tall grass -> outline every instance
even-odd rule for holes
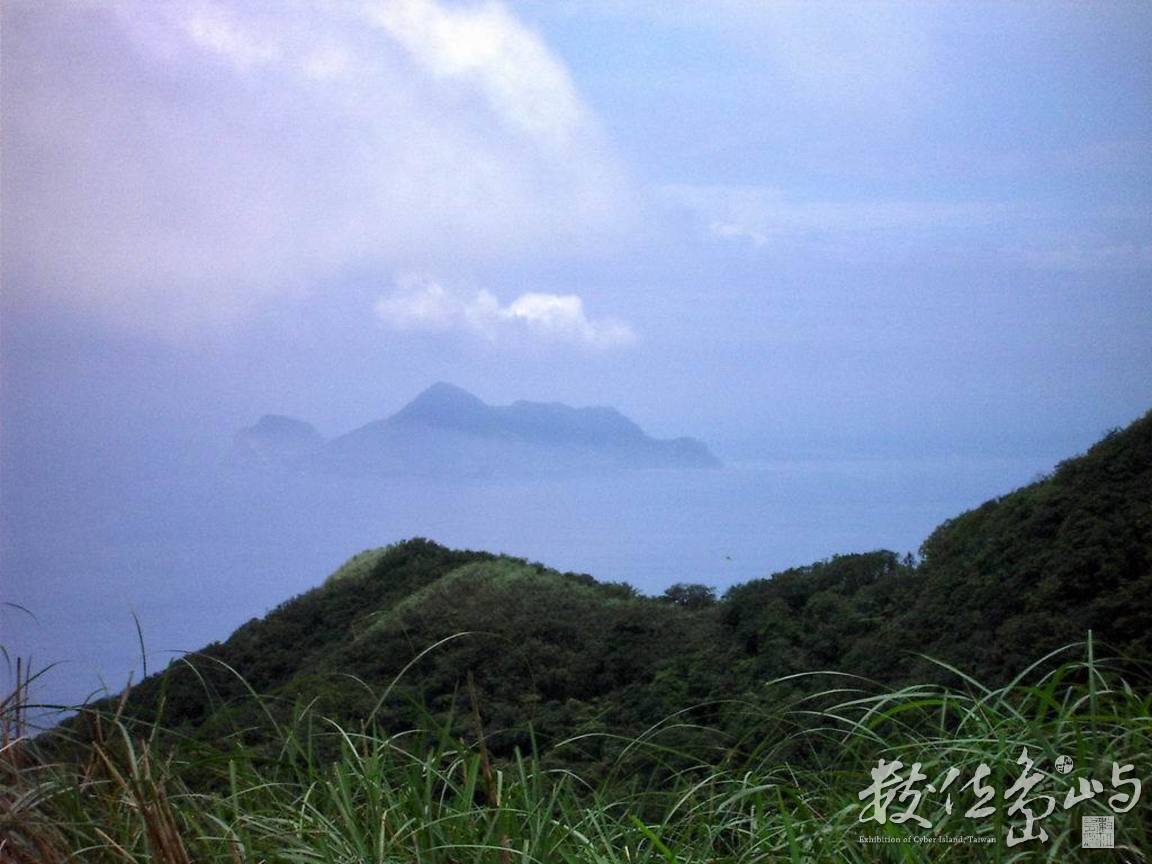
[[[11,864],[70,862],[299,862],[303,864],[446,864],[532,862],[547,864],[822,861],[1070,861],[1092,854],[1080,849],[1080,816],[1108,813],[1112,762],[1131,763],[1146,783],[1152,743],[1148,686],[1130,684],[1135,666],[1099,660],[1090,642],[1049,655],[1005,687],[990,688],[954,669],[955,686],[917,686],[891,690],[851,676],[821,673],[767,683],[759,699],[726,703],[723,709],[739,736],[693,725],[689,709],[620,744],[615,763],[595,781],[564,767],[587,741],[576,737],[537,752],[495,760],[487,748],[480,708],[473,697],[472,733],[464,741],[441,723],[398,733],[366,721],[355,729],[333,723],[301,704],[288,724],[267,717],[270,745],[244,746],[250,729],[205,744],[182,740],[172,732],[135,723],[118,708],[88,714],[81,723],[32,739],[23,724],[28,706],[26,679],[3,704],[0,764],[0,863]],[[956,767],[952,814],[944,813],[942,796],[928,795],[919,809],[933,824],[861,822],[861,793],[880,759],[918,763],[931,784]],[[1021,771],[1016,760],[1025,747],[1044,777],[1034,793],[1059,794],[1054,814],[1041,822],[1049,840],[1007,846],[1007,831],[1023,822],[1007,818],[1003,793]],[[1133,810],[1116,816],[1116,860],[1145,861],[1149,848],[1149,803],[1144,795]],[[960,790],[982,763],[989,767],[997,812],[986,819],[965,818],[972,796]],[[1105,792],[1065,811],[1063,791],[1080,777],[1104,780]],[[1058,755],[1072,757],[1076,770],[1062,776],[1052,767]],[[996,842],[927,843],[960,834]],[[861,842],[862,835],[907,842]],[[908,806],[894,802],[890,816]]]

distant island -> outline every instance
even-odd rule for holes
[[[303,419],[269,414],[236,434],[234,452],[241,462],[318,473],[397,476],[405,475],[474,477],[645,469],[693,469],[718,467],[721,463],[701,441],[691,438],[656,439],[614,408],[600,406],[576,408],[562,403],[521,401],[501,406],[490,405],[460,387],[440,381],[425,390],[395,414],[329,440]]]

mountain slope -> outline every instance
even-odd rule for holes
[[[715,602],[708,591],[679,585],[660,598],[639,597],[635,589],[488,553],[450,550],[423,539],[359,554],[317,588],[240,627],[231,637],[131,689],[127,704],[134,716],[165,721],[208,741],[230,729],[259,725],[247,687],[273,696],[284,712],[296,701],[313,702],[330,715],[349,720],[374,715],[390,728],[407,728],[427,715],[458,725],[471,721],[471,681],[492,727],[495,752],[528,746],[528,725],[543,741],[594,733],[636,734],[674,712],[696,705],[687,715],[739,733],[769,679],[822,669],[861,673],[890,682],[944,680],[952,674],[917,657],[919,651],[956,665],[987,683],[1003,682],[1048,650],[1083,639],[1090,628],[1109,654],[1121,652],[1147,662],[1152,656],[1152,414],[1059,466],[1052,476],[947,521],[925,541],[920,564],[887,551],[841,556],[736,586]],[[609,739],[589,737],[582,759],[601,760]],[[461,423],[474,409],[461,400]]]
[[[922,545],[919,565],[887,553],[841,557],[732,588],[725,599],[725,614],[744,650],[752,656],[758,673],[768,676],[829,667],[895,682],[938,680],[944,672],[920,654],[948,662],[990,684],[1006,682],[1039,657],[1093,633],[1100,653],[1152,660],[1152,412],[1124,429],[1112,433],[1082,456],[1062,462],[1050,477],[988,502],[939,526]]]
[[[915,602],[883,631],[882,640],[893,645],[948,656],[951,660],[985,670],[999,678],[1013,674],[1025,661],[1077,639],[1090,630],[1112,650],[1152,658],[1152,412],[1125,429],[1111,433],[1081,457],[1062,462],[1050,477],[987,503],[940,526],[922,546],[921,585]]]
[[[351,721],[370,715],[385,687],[393,694],[376,715],[390,728],[410,728],[426,713],[468,724],[471,711],[464,680],[472,678],[495,730],[491,744],[497,752],[528,746],[527,723],[540,735],[554,741],[573,732],[641,731],[652,715],[678,708],[659,681],[689,679],[688,665],[723,641],[719,627],[709,616],[692,615],[673,605],[641,597],[627,585],[600,583],[582,574],[564,574],[515,558],[447,549],[425,540],[414,540],[357,555],[319,587],[240,627],[226,642],[214,644],[133,688],[126,703],[131,714],[145,720],[163,719],[166,724],[209,741],[230,729],[260,725],[262,711],[246,696],[250,689],[275,697],[269,710],[287,712],[297,699],[314,704],[326,715]]]

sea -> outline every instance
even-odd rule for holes
[[[609,475],[493,479],[317,477],[235,468],[222,459],[189,458],[102,467],[95,453],[89,471],[57,476],[34,470],[10,473],[4,490],[0,561],[0,643],[6,653],[10,685],[16,656],[42,673],[32,687],[37,704],[68,707],[115,692],[188,652],[225,638],[241,624],[314,587],[354,553],[418,536],[450,546],[505,553],[609,581],[624,581],[651,595],[677,582],[705,583],[717,590],[840,554],[884,549],[913,554],[940,522],[1034,479],[1039,466],[1026,459],[946,457],[908,459],[824,457],[736,462],[711,470],[639,470]]]

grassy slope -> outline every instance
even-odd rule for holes
[[[4,864],[254,862],[497,864],[538,861],[544,864],[765,864],[769,862],[1100,861],[1079,849],[1079,817],[1110,814],[1111,765],[1135,761],[1145,781],[1152,744],[1146,681],[1134,687],[1084,645],[1081,659],[1049,664],[995,691],[969,681],[963,689],[917,686],[887,692],[846,676],[817,676],[819,692],[802,700],[779,697],[756,709],[757,747],[723,746],[724,736],[703,728],[689,737],[676,715],[631,740],[603,779],[548,768],[549,752],[494,761],[486,748],[483,720],[464,736],[434,724],[399,734],[372,725],[340,726],[303,707],[278,726],[266,719],[276,758],[267,758],[234,733],[207,747],[184,747],[173,755],[142,726],[106,717],[72,762],[53,763],[34,742],[16,739],[0,751],[0,859]],[[879,758],[919,763],[927,781],[938,785],[949,768],[960,769],[951,815],[939,796],[929,795],[919,812],[931,825],[861,823],[860,794]],[[1032,793],[1061,796],[1077,779],[1102,779],[1106,793],[1042,820],[1046,836],[1011,848],[1006,841],[1023,823],[1008,813],[1003,794],[1020,771],[1014,762],[1025,747],[1036,762],[1043,784]],[[1132,810],[1116,817],[1120,860],[1141,860],[1133,850],[1148,850],[1152,806],[1144,795]],[[975,798],[961,789],[982,763],[990,766],[996,813],[979,819],[965,816]],[[1056,755],[1072,756],[1077,769],[1066,777],[1052,771]],[[925,838],[978,837],[981,843],[928,845]],[[861,834],[909,841],[888,845],[860,844]],[[214,783],[187,785],[188,775],[216,778]]]

